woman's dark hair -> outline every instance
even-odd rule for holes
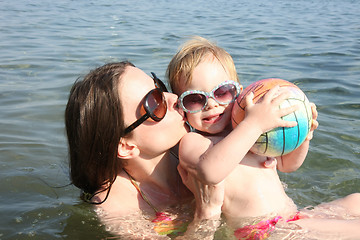
[[[126,61],[117,63],[109,63],[93,70],[85,76],[82,80],[78,79],[74,84],[71,90],[65,112],[65,123],[69,147],[70,169],[71,182],[85,193],[93,195],[105,188],[105,190],[111,186],[122,167],[121,161],[117,157],[117,149],[119,141],[123,134],[124,130],[123,114],[118,92],[118,83],[127,66],[135,66],[131,63]]]

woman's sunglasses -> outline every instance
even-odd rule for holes
[[[165,97],[163,92],[168,92],[166,87],[164,83],[154,74],[156,73],[151,72],[156,88],[150,91],[145,95],[141,108],[140,112],[144,112],[146,113],[124,130],[124,136],[133,130],[149,118],[150,118],[157,122],[161,121],[164,117],[167,111],[167,105]]]
[[[211,92],[207,92],[195,90],[185,91],[187,92],[182,93],[179,99],[180,104],[183,110],[188,113],[195,113],[200,111],[205,108],[208,102],[208,98],[212,98],[221,105],[225,105],[230,103],[234,101],[242,91],[242,86],[238,83],[231,80],[223,82],[216,86]]]

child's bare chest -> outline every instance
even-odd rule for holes
[[[281,211],[282,208],[291,201],[287,196],[275,168],[266,168],[262,165],[266,158],[260,159],[250,158],[238,165],[225,180],[225,198],[223,210],[225,214],[235,215],[238,217],[247,217],[258,216]]]

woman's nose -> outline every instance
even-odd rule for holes
[[[168,110],[171,110],[178,109],[177,105],[178,103],[178,96],[175,94],[167,92],[164,92],[165,98],[166,98],[167,106]]]

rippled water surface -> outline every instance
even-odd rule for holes
[[[15,1],[0,1],[0,211],[0,239],[97,239],[111,237],[98,222],[90,207],[79,200],[79,192],[74,186],[60,187],[68,184],[67,149],[63,120],[64,109],[70,87],[77,77],[86,73],[92,68],[111,61],[130,60],[146,72],[155,71],[162,79],[171,56],[189,35],[200,35],[216,42],[232,54],[241,80],[244,86],[263,78],[276,77],[286,79],[297,84],[318,107],[320,125],[311,144],[309,155],[303,166],[295,173],[279,175],[288,186],[287,192],[300,207],[317,204],[335,199],[360,190],[360,5],[359,1],[341,0],[281,0],[175,1],[119,1],[91,0],[31,1],[19,0]]]

